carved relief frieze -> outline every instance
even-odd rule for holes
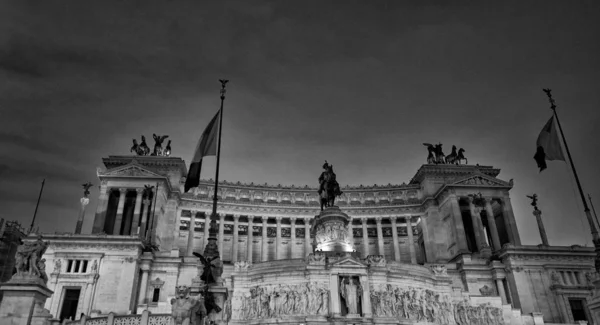
[[[499,325],[504,324],[502,310],[489,304],[483,304],[476,306],[472,305],[468,300],[454,301],[449,293],[432,291],[427,289],[403,287],[388,284],[379,286],[371,291],[371,302],[373,315],[380,317],[390,317],[402,319],[407,319],[413,322],[424,322],[443,325],[450,324],[470,324]]]
[[[264,286],[265,285],[251,287],[249,291],[241,295],[237,295],[232,298],[238,300],[232,305],[240,307],[234,308],[231,319],[244,320],[275,318],[287,316],[329,315],[329,288],[327,284],[323,283],[304,283],[302,284],[284,284]]]

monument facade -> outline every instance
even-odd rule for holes
[[[316,186],[289,186],[232,182],[219,182],[216,241],[209,243],[209,227],[215,183],[205,180],[185,194],[183,190],[187,169],[183,160],[165,154],[149,155],[147,150],[131,149],[144,153],[136,156],[112,156],[103,159],[105,168],[97,170],[100,192],[91,234],[44,234],[49,245],[43,257],[47,266],[48,288],[55,292],[44,305],[56,318],[79,318],[82,313],[89,319],[120,315],[149,313],[170,319],[176,305],[178,322],[197,320],[189,311],[199,298],[206,295],[209,279],[215,283],[208,319],[218,324],[445,324],[523,324],[597,322],[586,306],[592,296],[594,276],[594,248],[522,245],[515,219],[531,216],[514,216],[509,193],[514,183],[497,178],[501,170],[490,166],[462,165],[464,150],[444,157],[440,146],[430,148],[429,163],[420,167],[409,182],[398,185],[347,186],[333,174],[333,167],[327,163]],[[210,245],[216,245],[216,253],[209,256],[201,252],[212,251]]]

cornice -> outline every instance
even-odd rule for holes
[[[458,165],[440,164],[436,165],[426,164],[421,166],[409,183],[409,185],[420,184],[425,178],[430,177],[456,178],[479,172],[483,174],[495,178],[500,173],[500,169],[494,168],[491,166],[463,165]]]
[[[167,167],[170,169],[178,170],[182,176],[187,175],[187,169],[185,163],[181,158],[177,157],[149,156],[136,156],[110,156],[107,158],[102,158],[104,164],[107,169],[111,169],[117,167],[129,164],[132,160],[136,160],[140,165],[151,168],[163,168]]]
[[[91,249],[95,251],[110,250],[137,250],[142,248],[142,241],[136,236],[120,236],[97,234],[90,234],[86,235],[78,234],[42,234],[42,240],[50,242],[49,243],[50,248],[55,249],[76,249],[80,248],[84,250]],[[36,239],[32,237],[28,237],[25,241],[32,241]]]
[[[570,260],[587,261],[593,264],[596,255],[594,248],[590,248],[578,246],[571,246],[567,247],[563,246],[545,246],[541,247],[535,246],[521,246],[505,245],[499,253],[499,258],[504,261],[517,261],[521,260],[536,261],[545,260],[543,261]]]

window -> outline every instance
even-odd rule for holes
[[[87,271],[88,260],[81,260],[77,259],[77,260],[73,259],[69,259],[67,262],[67,273],[86,273]]]
[[[159,302],[160,292],[160,288],[154,288],[152,299],[152,303],[153,301],[154,303]]]
[[[576,322],[581,320],[586,321],[587,321],[583,299],[569,299],[569,301],[573,317],[573,320]]]

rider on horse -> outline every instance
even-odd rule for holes
[[[333,170],[333,165],[328,164],[326,160],[323,166],[324,171],[322,173],[319,178],[319,182],[320,184],[318,192],[320,196],[321,200],[321,209],[325,206],[329,207],[333,206],[335,201],[335,197],[342,195],[338,182],[336,180],[336,176]]]

